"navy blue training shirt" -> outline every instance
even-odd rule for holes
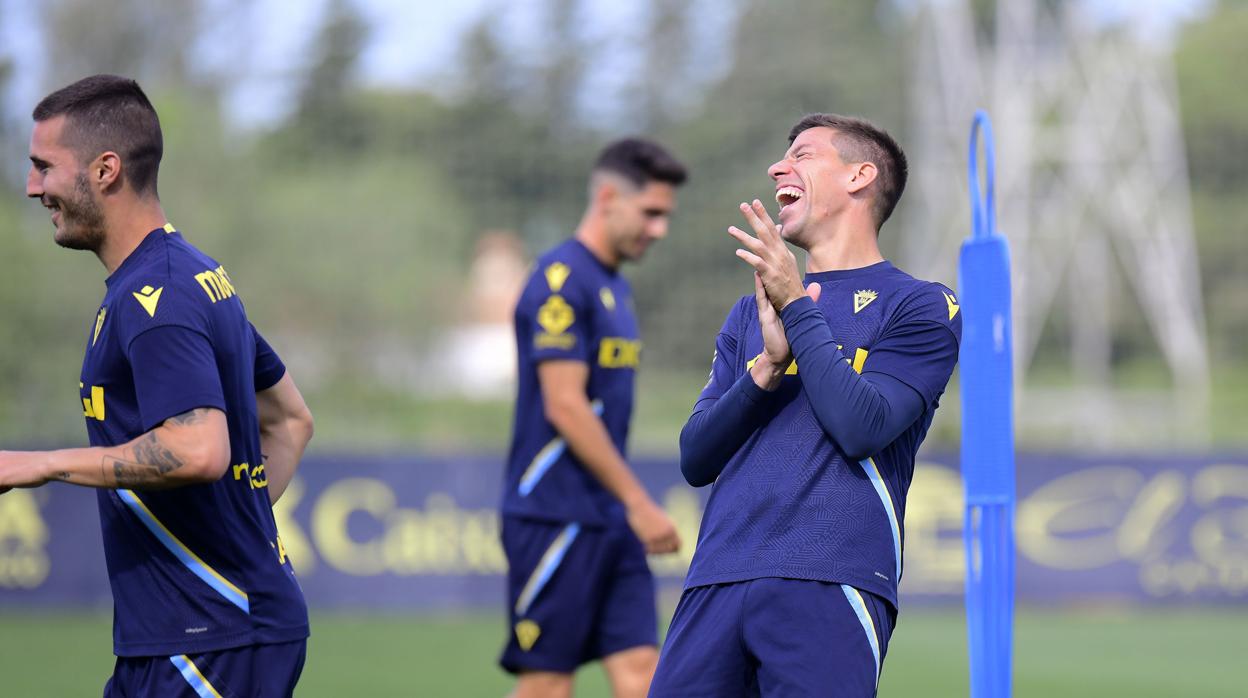
[[[571,238],[540,257],[514,312],[518,359],[518,391],[502,503],[502,513],[547,520],[577,522],[592,525],[623,522],[624,514],[620,502],[578,461],[546,417],[536,367],[546,360],[575,360],[589,365],[587,396],[620,453],[624,455],[633,403],[634,379],[642,349],[628,281],[598,260],[581,242]]]
[[[260,449],[256,392],[271,387],[284,376],[285,366],[250,324],[237,292],[224,268],[189,244],[172,226],[152,231],[106,281],[107,291],[89,332],[79,391],[91,445],[112,446],[126,443],[162,424],[166,419],[202,407],[221,409],[227,417],[231,453],[230,468],[220,481],[160,491],[99,489],[98,499],[107,565],[114,598],[114,651],[119,657],[200,653],[248,645],[294,641],[308,636],[307,607],[276,529]]]
[[[766,577],[805,579],[847,584],[880,596],[896,607],[906,495],[913,473],[915,453],[922,442],[957,359],[962,323],[955,295],[942,285],[915,279],[885,261],[862,269],[807,274],[805,282],[819,282],[822,292],[817,304],[805,299],[794,302],[780,315],[788,334],[796,333],[814,317],[827,323],[836,344],[817,345],[808,341],[794,342],[795,361],[774,393],[763,393],[750,385],[757,412],[742,425],[751,431],[716,478],[701,525],[698,544],[686,582],[686,588]],[[883,374],[915,391],[924,401],[921,415],[878,452],[852,459],[819,421],[813,402],[823,409],[835,408],[838,396],[813,394],[823,386],[802,385],[802,352],[832,351],[865,379]],[[708,409],[742,377],[764,349],[753,295],[744,297],[734,306],[717,338],[711,377],[694,409],[695,415]],[[813,354],[806,354],[808,363],[820,363]]]

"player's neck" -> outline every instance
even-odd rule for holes
[[[885,260],[878,246],[878,235],[872,226],[856,222],[846,221],[830,225],[812,236],[814,242],[807,247],[808,254],[806,264],[807,273],[856,269],[872,265]]]
[[[610,269],[618,269],[621,261],[609,244],[605,224],[592,210],[586,212],[577,229],[574,237],[586,247],[595,258]]]
[[[130,256],[152,230],[163,227],[168,221],[158,200],[135,200],[127,204],[118,203],[113,211],[106,213],[106,230],[105,241],[96,254],[110,276]]]

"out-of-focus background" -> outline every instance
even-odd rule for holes
[[[691,549],[705,493],[683,486],[675,469],[676,437],[705,378],[715,333],[732,303],[752,285],[724,230],[737,222],[736,203],[771,192],[765,168],[784,153],[789,126],[810,110],[864,115],[896,134],[911,158],[911,184],[880,238],[887,255],[910,273],[957,287],[957,246],[969,230],[965,143],[974,108],[989,109],[997,136],[997,209],[1014,261],[1020,507],[1016,691],[1021,696],[1243,696],[1242,631],[1248,621],[1248,302],[1248,100],[1241,73],[1248,60],[1248,3],[1241,0],[636,0],[420,1],[0,0],[0,449],[84,445],[75,381],[105,273],[93,256],[56,248],[44,209],[22,199],[30,111],[42,95],[89,73],[114,72],[139,78],[160,111],[167,145],[159,191],[173,224],[227,267],[255,323],[284,357],[317,417],[317,438],[278,519],[314,611],[314,635],[300,696],[503,695],[509,681],[492,663],[504,637],[502,566],[494,514],[510,422],[514,367],[510,307],[534,255],[572,233],[585,202],[587,169],[600,146],[620,135],[643,134],[664,142],[691,167],[669,238],[631,269],[645,344],[631,448],[642,477],[680,523]],[[109,675],[108,593],[92,493],[58,485],[0,496],[0,696],[92,695]],[[881,695],[966,695],[956,373],[923,450],[909,502],[902,615],[881,683]],[[654,563],[662,577],[661,618],[669,618],[690,551]],[[581,695],[607,695],[597,670],[587,671]]]

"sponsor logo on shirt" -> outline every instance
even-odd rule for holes
[[[861,348],[856,348],[854,352],[852,359],[847,356],[845,360],[850,364],[855,372],[861,374],[869,353],[867,349]],[[784,375],[788,376],[797,375],[798,371],[797,362],[793,361],[789,365],[786,370]],[[747,362],[746,367],[747,371],[761,359],[762,355],[761,353]],[[838,350],[844,350],[843,345],[837,345]]]
[[[236,295],[236,290],[223,266],[219,266],[214,270],[207,270],[193,276],[208,296],[213,304]]]
[[[99,421],[105,421],[105,412],[104,391],[103,387],[97,386],[91,386],[89,394],[81,396],[82,403],[85,417]],[[79,385],[80,391],[85,388],[84,383],[80,382]]]
[[[576,335],[566,334],[566,330],[575,322],[575,315],[572,308],[563,297],[553,293],[539,309],[537,315],[537,322],[543,331],[535,337],[535,345],[539,348],[557,348],[568,349],[576,345]]]
[[[615,337],[606,337],[601,340],[600,344],[598,361],[600,366],[604,368],[635,368],[639,366],[642,341]]]

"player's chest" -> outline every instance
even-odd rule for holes
[[[79,395],[84,416],[90,424],[93,420],[104,423],[108,418],[111,405],[116,405],[119,400],[129,403],[132,399],[134,390],[132,373],[116,327],[117,322],[110,309],[110,304],[106,298],[89,325],[86,346],[79,380]]]
[[[828,283],[821,284],[822,292],[817,305],[831,331],[832,338],[846,358],[857,371],[861,372],[867,357],[885,331],[892,299],[885,289],[875,289],[863,284],[847,284],[842,282],[834,284]],[[745,333],[745,350],[741,355],[746,361],[746,370],[763,351],[762,333],[756,316],[751,316]],[[790,367],[790,374],[798,372],[798,367]]]
[[[604,284],[597,289],[592,302],[593,311],[590,323],[596,366],[601,369],[634,369],[639,365],[642,344],[632,298],[626,286]]]

